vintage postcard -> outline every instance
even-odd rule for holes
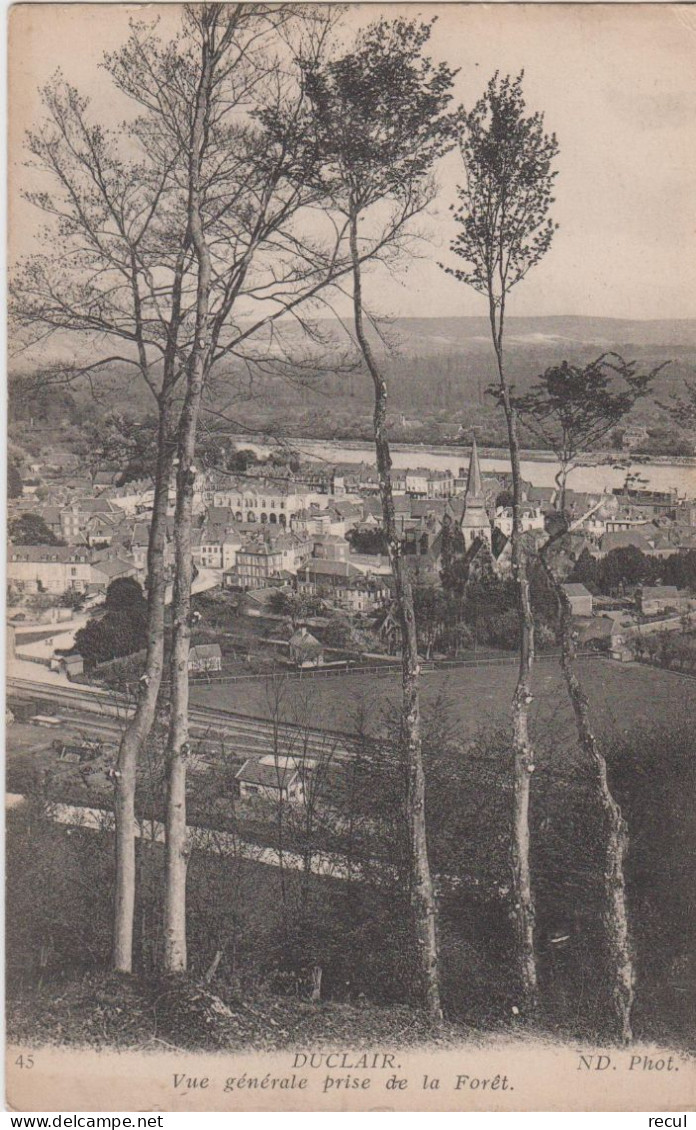
[[[679,4],[16,4],[9,16],[9,326],[6,615],[7,1105],[15,1111],[119,1111],[202,1111],[666,1111],[680,1119],[696,1100],[694,810],[696,671],[696,116],[694,8]]]

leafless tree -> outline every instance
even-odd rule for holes
[[[42,89],[44,120],[27,139],[35,178],[41,186],[25,195],[51,221],[43,236],[44,250],[21,263],[11,286],[11,310],[27,348],[69,335],[91,348],[98,342],[97,360],[42,368],[38,380],[98,382],[114,366],[143,380],[158,409],[158,451],[148,553],[148,631],[146,664],[136,708],[122,739],[115,777],[116,869],[113,961],[116,969],[129,972],[132,965],[132,938],[135,891],[134,798],[137,755],[153,723],[164,660],[164,616],[166,585],[164,558],[166,516],[176,414],[175,395],[181,372],[180,340],[186,333],[182,297],[190,257],[170,199],[174,189],[174,169],[180,153],[170,150],[165,154],[138,119],[120,136],[90,122],[87,101],[58,75]]]
[[[87,101],[58,75],[43,91],[45,119],[28,140],[40,187],[27,195],[49,220],[44,252],[30,257],[17,271],[13,286],[13,310],[27,346],[37,348],[53,336],[81,339],[98,357],[83,364],[42,366],[41,380],[99,382],[116,366],[143,379],[158,409],[158,455],[148,557],[148,651],[136,712],[122,739],[116,778],[116,894],[114,966],[131,969],[135,870],[134,795],[137,755],[152,725],[163,672],[166,577],[164,566],[165,521],[172,468],[177,467],[176,589],[174,598],[173,701],[170,749],[172,835],[180,845],[185,823],[184,789],[190,581],[190,517],[196,433],[205,386],[226,363],[257,364],[282,357],[284,327],[289,321],[309,333],[313,327],[300,309],[351,268],[337,232],[318,240],[298,218],[318,195],[306,170],[313,157],[301,125],[304,97],[296,56],[312,59],[320,52],[335,15],[255,5],[205,5],[184,10],[181,34],[162,43],[154,26],[134,21],[127,44],[104,61],[111,79],[136,108],[136,115],[119,133],[91,123]],[[170,863],[172,938],[167,960],[174,969],[186,964],[182,902],[186,858],[174,846]],[[271,133],[257,114],[284,106],[284,130]],[[247,321],[237,318],[240,300],[252,311]],[[370,246],[365,255],[379,254],[380,246]]]

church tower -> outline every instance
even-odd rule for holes
[[[492,532],[490,520],[486,508],[476,439],[474,435],[472,446],[466,491],[464,501],[464,508],[461,521],[461,528],[467,550],[478,539],[485,541],[490,549]]]

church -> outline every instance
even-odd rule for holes
[[[483,541],[491,549],[492,533],[491,523],[486,507],[477,444],[474,435],[472,446],[466,492],[460,526],[464,541],[464,549],[469,550],[476,541]]]

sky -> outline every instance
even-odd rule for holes
[[[692,317],[696,282],[696,8],[669,4],[384,4],[352,5],[345,14],[347,28],[362,25],[378,15],[438,16],[429,45],[432,57],[459,68],[455,97],[470,108],[494,71],[517,74],[522,68],[528,109],[543,111],[547,130],[556,133],[560,148],[553,215],[559,227],[549,254],[515,290],[509,308],[510,315],[583,315],[649,319]],[[67,78],[91,96],[96,119],[114,126],[127,111],[99,64],[103,52],[123,42],[131,16],[159,14],[163,29],[175,26],[177,5],[70,5],[30,4],[14,6],[10,14],[10,135],[9,144],[10,256],[16,258],[34,249],[38,216],[19,194],[31,175],[23,166],[22,137],[38,114],[37,88],[59,67]],[[425,225],[431,246],[421,247],[421,256],[395,275],[381,268],[367,281],[367,295],[382,313],[397,316],[484,315],[485,299],[443,273],[437,261],[457,262],[447,249],[454,230],[450,210],[462,172],[460,155],[452,152],[437,171],[440,191]]]

